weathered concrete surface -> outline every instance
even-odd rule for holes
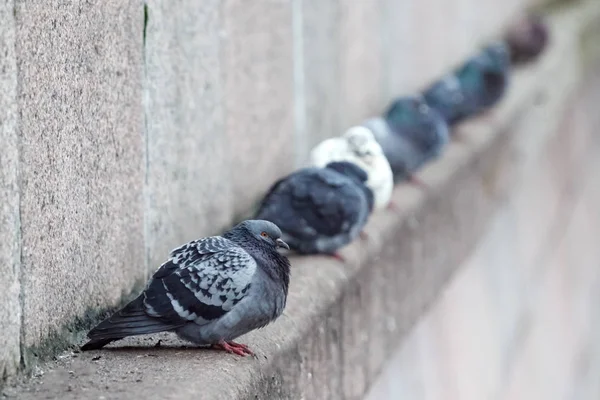
[[[420,177],[433,188],[426,194],[411,187],[401,186],[394,193],[401,212],[375,214],[367,228],[369,242],[357,242],[342,251],[349,263],[344,264],[320,257],[294,258],[292,283],[287,307],[283,317],[263,330],[250,333],[242,339],[257,352],[257,359],[241,359],[216,352],[187,348],[171,336],[161,335],[125,340],[100,353],[67,354],[57,363],[46,366],[44,377],[36,380],[16,392],[22,399],[35,398],[43,391],[47,396],[73,399],[85,397],[129,398],[133,395],[148,398],[194,398],[227,399],[282,398],[361,398],[379,373],[392,348],[396,348],[422,315],[434,305],[441,290],[484,233],[498,206],[506,203],[507,195],[512,191],[515,177],[522,175],[527,163],[518,157],[524,146],[518,141],[540,89],[547,85],[547,74],[570,74],[574,59],[564,56],[565,46],[573,46],[578,33],[574,28],[563,33],[572,37],[571,42],[557,42],[543,62],[515,75],[515,83],[507,99],[495,113],[495,127],[487,117],[464,125],[460,142],[452,144],[440,160],[425,169]],[[564,168],[572,168],[571,158],[565,158]],[[158,338],[163,339],[161,348],[152,347]],[[533,142],[525,148],[534,149],[542,145]]]
[[[222,2],[223,39],[222,60],[226,129],[228,148],[226,159],[230,169],[229,174],[223,176],[223,181],[228,181],[232,188],[235,215],[236,219],[246,214],[275,180],[290,172],[294,166],[293,142],[294,138],[293,123],[294,98],[293,87],[293,50],[292,1],[257,0],[250,2],[243,0],[226,0]]]
[[[0,68],[0,146],[1,150],[0,155],[0,277],[0,338],[0,378],[14,374],[19,364],[20,352],[19,346],[21,321],[20,290],[20,243],[18,173],[18,137],[16,95],[17,97],[17,76],[15,52],[15,20],[13,14],[14,5],[12,0],[0,3]]]
[[[219,232],[231,221],[234,201],[228,175],[233,167],[225,134],[220,54],[221,50],[221,1],[215,0],[198,2],[193,0],[180,2],[175,7],[169,2],[151,0],[147,2],[148,22],[146,29],[145,58],[146,64],[145,91],[147,140],[146,201],[146,246],[148,253],[148,267],[154,271],[171,249],[190,240]]]
[[[16,51],[19,84],[18,93],[20,146],[22,254],[23,335],[21,345],[26,348],[42,346],[46,338],[86,313],[86,309],[115,305],[143,274],[144,260],[142,199],[143,169],[141,86],[143,10],[141,1],[126,2],[112,1],[18,2],[16,9]]]

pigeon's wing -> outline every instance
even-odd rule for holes
[[[193,321],[200,324],[216,319],[224,315],[246,296],[251,285],[252,278],[257,267],[256,261],[244,250],[226,238],[216,236],[191,242],[172,251],[169,259],[157,270],[144,293],[144,305],[147,314],[169,323]]]

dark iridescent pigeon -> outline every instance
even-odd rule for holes
[[[464,107],[461,108],[458,118],[462,119],[474,116],[493,106],[501,99],[504,94],[509,82],[510,68],[510,56],[507,46],[501,42],[497,42],[487,47],[478,55],[472,59],[462,68],[458,71],[457,76],[461,84],[464,101]]]
[[[423,96],[427,104],[432,108],[439,112],[445,120],[451,123],[457,120],[462,106],[464,102],[464,97],[460,81],[456,75],[451,74],[434,83],[424,91]]]
[[[503,96],[509,82],[510,68],[510,56],[507,46],[502,42],[497,42],[487,47],[476,56],[470,60],[453,75],[448,76],[441,81],[434,84],[423,93],[428,104],[440,112],[446,119],[449,124],[454,124],[467,118],[475,116],[496,104]]]
[[[510,27],[505,37],[505,39],[510,50],[511,59],[512,63],[516,65],[523,64],[534,61],[544,50],[549,40],[549,29],[541,15],[532,14],[522,18]]]
[[[366,186],[367,176],[366,172],[352,162],[331,162],[324,168],[304,168],[276,182],[265,197],[255,217],[273,222],[282,228],[282,236],[294,251],[305,254],[329,254],[337,258],[342,259],[337,253],[339,249],[354,240],[360,233],[366,223],[373,208],[374,200],[372,191]]]
[[[113,341],[129,336],[169,331],[173,331],[183,339],[199,345],[212,345],[223,350],[240,355],[253,354],[246,345],[233,342],[234,339],[250,331],[266,325],[281,315],[286,303],[289,282],[290,264],[287,258],[276,251],[278,247],[289,248],[281,238],[281,231],[276,225],[267,221],[249,220],[243,222],[221,236],[209,237],[193,241],[173,250],[165,263],[156,271],[142,294],[122,309],[91,330],[87,335],[91,340],[82,347],[83,351],[98,349]]]
[[[382,118],[376,118],[365,121],[364,125],[372,130],[377,140],[380,144],[389,162],[393,172],[395,182],[411,179],[413,174],[425,163],[439,156],[444,146],[448,143],[449,137],[448,125],[439,113],[427,105],[421,96],[408,96],[400,98],[393,102]]]

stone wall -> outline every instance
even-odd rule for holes
[[[302,165],[311,145],[383,110],[391,98],[418,89],[464,59],[476,47],[498,33],[521,9],[538,2],[482,0],[280,0],[132,1],[100,0],[76,1],[6,0],[0,4],[0,183],[0,343],[0,376],[13,376],[19,367],[32,367],[39,357],[53,354],[74,342],[96,317],[98,311],[115,306],[149,275],[169,249],[187,240],[220,231],[248,214],[261,194],[277,178]],[[358,272],[321,269],[318,273],[302,267],[315,260],[300,261],[289,311],[301,316],[308,311],[294,302],[320,274],[353,276]],[[436,284],[432,296],[456,265],[430,278]],[[412,208],[423,199],[409,192],[400,203]],[[446,254],[461,253],[466,245],[448,240]],[[449,206],[454,210],[469,204],[468,197],[457,196]],[[376,372],[386,355],[376,348],[372,369]],[[348,390],[351,397],[363,392],[369,377]],[[461,166],[463,151],[452,148],[447,156]],[[392,233],[412,229],[400,224]],[[408,249],[412,256],[424,249]]]

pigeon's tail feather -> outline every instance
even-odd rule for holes
[[[98,349],[113,341],[118,340],[127,336],[131,336],[154,333],[173,330],[183,325],[183,322],[172,324],[162,321],[160,319],[151,317],[146,314],[143,302],[143,294],[138,297],[122,309],[103,321],[89,332],[88,336],[91,340],[82,347],[82,350],[89,350]]]

